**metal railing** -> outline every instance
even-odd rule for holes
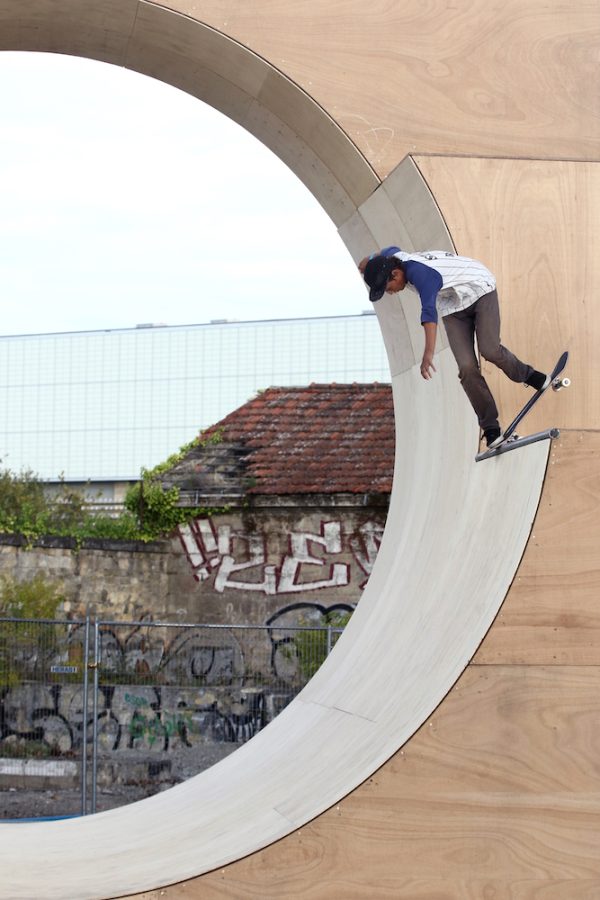
[[[88,500],[83,505],[84,512],[91,514],[100,514],[109,518],[117,518],[125,512],[126,508],[123,501]]]
[[[85,814],[140,798],[200,772],[249,739],[273,719],[303,687],[331,651],[343,629],[338,627],[221,625],[94,620],[71,621],[0,618],[0,819],[40,815],[35,792],[51,789],[56,798],[52,815]],[[18,796],[27,796],[27,802],[19,812]],[[10,809],[6,808],[7,792],[12,792]],[[72,793],[77,792],[77,810]]]

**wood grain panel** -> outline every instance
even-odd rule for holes
[[[554,443],[544,491],[528,547],[512,587],[497,619],[474,660],[481,663],[572,664],[600,664],[600,516],[600,435],[596,432],[566,432]]]
[[[564,348],[571,352],[567,374],[573,379],[569,391],[547,394],[521,428],[523,435],[553,425],[571,429],[600,428],[600,291],[600,163],[588,163],[436,158],[419,157],[416,161],[437,200],[459,253],[483,260],[497,276],[501,308],[503,342],[519,356],[542,370],[550,369]],[[522,386],[513,384],[486,362],[482,368],[499,403],[503,423],[510,421],[527,396]]]
[[[412,417],[397,458],[399,471],[385,539],[364,599],[337,649],[305,691],[262,733],[207,774],[136,805],[79,821],[5,827],[2,833],[3,875],[0,891],[12,900],[33,896],[91,898],[170,880],[242,855],[297,828],[294,834],[239,862],[172,890],[182,896],[363,898],[378,897],[539,900],[600,895],[599,666],[471,665],[431,718],[395,757],[354,793],[307,826],[300,825],[357,784],[414,732],[466,664],[512,578],[535,508],[544,467],[541,444],[479,468],[470,460],[469,419],[445,350],[434,384],[423,383],[411,368],[394,379],[395,396],[405,424]],[[585,436],[599,427],[598,310],[593,290],[599,279],[598,228],[600,116],[597,104],[597,55],[600,15],[596,0],[507,0],[501,5],[472,0],[452,6],[442,0],[373,1],[367,12],[357,0],[307,0],[303,3],[173,0],[177,17],[142,1],[114,24],[118,0],[97,0],[91,22],[80,0],[0,0],[0,33],[8,48],[69,49],[98,58],[155,63],[168,80],[192,85],[193,65],[204,55],[209,69],[208,86],[238,110],[216,69],[232,70],[217,46],[212,62],[195,16],[240,41],[229,62],[246,46],[307,90],[306,103],[294,104],[277,74],[259,83],[268,118],[247,118],[246,126],[272,143],[275,131],[296,160],[309,148],[306,171],[318,170],[313,189],[325,192],[320,164],[347,146],[346,174],[356,159],[369,184],[374,174],[340,133],[337,144],[305,109],[321,104],[382,174],[393,171],[407,154],[417,155],[459,250],[486,259],[500,277],[507,343],[547,368],[566,344],[574,355],[571,394],[544,399],[543,416]],[[568,507],[563,478],[571,477],[571,459],[585,460],[585,449],[569,446],[562,476],[556,460],[558,520],[545,509],[521,579],[542,578],[549,589],[548,567],[571,586],[581,631],[595,631],[596,616],[589,604],[596,581],[593,541],[578,549],[574,561],[548,550],[566,520],[582,536],[599,493],[581,463],[576,480],[579,506]],[[523,647],[559,620],[559,601],[535,598],[540,612],[524,620],[525,598],[515,593],[514,616]],[[497,391],[505,416],[522,400],[503,379]],[[285,115],[300,126],[302,140],[294,151]],[[248,88],[249,72],[242,63],[238,90]],[[586,457],[593,477],[598,461]]]
[[[474,900],[486,898],[513,900],[595,900],[600,894],[600,735],[597,697],[600,686],[600,667],[561,667],[471,666],[428,722],[391,761],[349,797],[303,829],[258,854],[184,884],[140,895],[145,900],[240,898],[339,900],[343,898],[405,898],[411,900]]]
[[[23,50],[66,53],[121,65],[127,46],[127,40],[135,21],[140,0],[99,0],[93,3],[75,3],[71,0],[29,0],[16,3],[12,0],[0,0],[0,50]]]
[[[445,0],[405,0],[401,3],[374,0],[367,7],[358,0],[305,0],[301,3],[282,3],[277,0],[253,0],[252,4],[231,0],[173,0],[165,5],[199,19],[235,38],[272,62],[307,91],[340,123],[382,176],[387,175],[404,156],[413,152],[590,159],[597,158],[600,135],[600,112],[597,102],[598,68],[597,48],[600,40],[600,8],[595,0],[580,0],[566,4],[560,0],[506,0],[502,4],[471,0],[449,5]]]
[[[267,61],[221,33],[152,3],[140,3],[134,26],[129,36],[124,64],[128,67],[176,85],[225,113],[262,141],[288,165],[322,204],[334,222],[340,224],[352,216],[356,205],[366,198],[378,183],[377,177],[339,126],[304,92]]]
[[[525,900],[596,900],[600,893],[600,791],[598,690],[600,686],[598,615],[594,605],[598,582],[598,449],[594,322],[585,321],[573,300],[574,288],[592,292],[597,264],[592,230],[598,173],[594,165],[497,160],[419,159],[459,250],[484,259],[509,283],[504,311],[505,332],[524,345],[536,347],[553,359],[565,328],[575,357],[570,373],[582,389],[544,400],[544,417],[562,407],[561,427],[583,422],[584,430],[568,432],[554,445],[545,492],[530,543],[507,603],[478,653],[485,665],[471,665],[431,718],[397,755],[348,798],[291,836],[249,858],[160,894],[167,897],[348,898],[393,897],[414,900],[475,900],[483,897]],[[510,409],[510,398],[497,385],[502,406]]]
[[[436,356],[439,378],[424,382],[416,365],[393,377],[395,413],[402,427],[396,447],[397,471],[385,533],[372,574],[358,608],[335,649],[312,680],[272,723],[236,752],[184,785],[106,814],[55,823],[4,826],[0,856],[12,863],[0,883],[0,897],[27,900],[43,879],[46,900],[91,900],[168,883],[243,857],[301,827],[361,783],[413,735],[464,670],[492,622],[509,587],[525,547],[539,501],[549,449],[540,443],[504,457],[496,466],[474,466],[477,426],[453,372],[454,361],[448,348]],[[421,236],[427,237],[429,216],[412,219]],[[500,507],[508,513],[490,529],[487,525]],[[32,828],[39,853],[31,858]]]

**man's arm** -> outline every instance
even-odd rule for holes
[[[421,314],[421,322],[424,328],[425,340],[425,347],[420,369],[421,374],[424,379],[429,380],[436,371],[433,361],[435,351],[437,332],[437,316],[436,300],[438,292],[442,287],[443,281],[439,272],[433,268],[416,261],[407,261],[404,267],[407,279],[417,290],[420,296],[422,309]]]

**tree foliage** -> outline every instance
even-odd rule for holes
[[[56,628],[51,622],[39,621],[54,619],[64,598],[61,582],[47,579],[39,572],[31,578],[20,581],[8,576],[0,576],[0,694],[29,678],[35,677],[38,671],[44,671],[48,661],[55,652],[57,644]]]
[[[46,522],[49,512],[47,502],[42,484],[36,480],[32,472],[28,470],[23,472],[19,475],[15,475],[5,468],[0,473],[0,531],[26,533],[26,529],[34,523],[41,523]]]
[[[352,616],[351,612],[332,611],[324,614],[322,628],[296,632],[293,638],[293,646],[298,663],[299,673],[304,683],[310,680],[325,660],[329,651],[329,636],[326,628],[343,630]],[[300,624],[307,627],[312,624],[303,618]]]
[[[0,533],[23,535],[30,544],[45,536],[69,537],[75,540],[77,547],[86,539],[138,540],[145,542],[165,537],[179,524],[201,515],[210,515],[214,511],[201,508],[183,508],[178,506],[179,493],[177,489],[163,490],[155,472],[142,471],[142,480],[129,490],[124,509],[117,517],[93,509],[82,491],[72,488],[63,481],[51,494],[41,481],[29,470],[16,474],[4,468],[0,472]]]
[[[25,470],[17,475],[6,468],[0,469],[0,533],[24,535],[30,543],[44,536],[72,537],[78,545],[86,539],[140,540],[146,542],[168,536],[177,526],[195,518],[209,516],[225,511],[226,507],[213,508],[201,507],[184,507],[179,504],[180,493],[177,487],[164,488],[162,484],[163,475],[180,463],[193,447],[219,443],[222,439],[221,431],[217,429],[206,438],[200,437],[185,445],[151,470],[142,469],[140,480],[127,491],[123,511],[116,517],[93,509],[83,492],[73,488],[64,481],[51,493],[31,470]]]
[[[65,599],[62,589],[62,584],[54,580],[49,580],[39,572],[29,579],[20,581],[5,575],[0,577],[0,616],[37,619],[51,619],[55,617],[59,606]]]
[[[128,512],[116,519],[91,510],[83,493],[70,487],[63,481],[52,495],[42,483],[29,469],[16,474],[5,468],[0,471],[0,533],[23,535],[31,542],[44,536],[73,537],[77,542],[90,537],[106,537],[130,539],[135,538],[136,524],[134,519]]]

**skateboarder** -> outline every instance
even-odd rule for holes
[[[512,380],[540,390],[547,386],[549,376],[521,361],[500,343],[500,319],[495,277],[481,262],[444,251],[430,251],[409,253],[398,250],[392,255],[376,255],[364,260],[363,277],[370,289],[370,301],[375,302],[386,293],[397,293],[409,285],[418,292],[421,302],[421,322],[424,328],[425,348],[420,368],[422,378],[429,379],[436,370],[433,364],[437,332],[438,315],[442,316],[450,347],[458,363],[460,381],[475,412],[489,449],[498,446],[502,440],[497,407],[489,388],[481,373],[475,349],[475,336],[480,354],[499,368]]]

